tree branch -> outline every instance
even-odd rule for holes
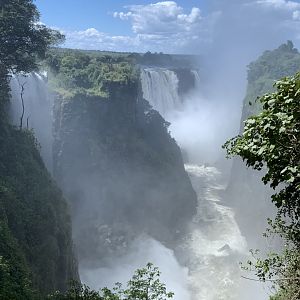
[[[287,278],[273,279],[267,279],[263,280],[252,278],[251,278],[244,276],[240,276],[244,279],[245,279],[258,282],[266,282],[264,281],[271,282],[286,281],[300,281],[300,277],[291,278]]]

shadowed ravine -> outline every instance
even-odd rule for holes
[[[162,70],[147,69],[142,72],[142,80],[144,91],[144,97],[171,122],[171,133],[187,156],[187,160],[191,163],[200,159],[204,164],[207,157],[210,165],[194,164],[186,164],[185,168],[189,176],[198,199],[197,212],[190,224],[188,233],[178,244],[175,253],[181,264],[188,268],[188,288],[191,299],[202,300],[265,299],[266,295],[262,285],[242,278],[239,263],[247,260],[249,254],[246,239],[242,234],[235,218],[235,211],[223,202],[223,196],[226,189],[228,179],[223,164],[218,170],[212,163],[220,153],[221,145],[216,141],[211,140],[206,136],[219,134],[215,127],[209,127],[213,119],[209,119],[217,110],[218,103],[203,98],[201,91],[201,81],[197,71],[191,70],[195,78],[194,87],[189,93],[179,96],[178,91],[178,80],[175,73]],[[184,143],[185,138],[189,136],[200,142],[193,145]],[[207,152],[203,157],[193,155],[193,153],[200,153],[205,147]],[[191,125],[197,126],[198,136],[195,136],[195,132],[190,133]],[[148,92],[151,87],[155,87],[152,92]],[[189,117],[192,117],[195,121],[191,123]],[[164,106],[167,98],[168,107]],[[170,99],[175,92],[174,99]]]
[[[0,300],[295,300],[300,298],[300,53],[300,0],[104,1],[0,0]]]
[[[94,232],[92,238],[103,247],[104,242],[107,252],[98,258],[91,258],[88,263],[79,260],[79,271],[82,281],[93,289],[98,289],[104,286],[112,287],[115,282],[126,282],[136,268],[140,268],[148,262],[152,262],[159,267],[162,273],[162,279],[166,284],[169,290],[175,292],[174,300],[231,300],[238,299],[249,300],[254,298],[258,300],[263,299],[266,293],[261,286],[241,278],[239,262],[247,260],[248,250],[246,240],[241,233],[235,218],[234,210],[221,201],[227,183],[223,176],[222,171],[211,165],[186,164],[185,169],[189,176],[198,199],[196,215],[189,222],[187,232],[177,240],[173,247],[151,236],[151,232],[141,231],[122,233],[120,237],[107,234],[114,231],[111,224],[96,227],[99,237]],[[41,145],[44,161],[50,166],[52,161],[47,159],[52,150],[48,143],[52,141],[51,124],[52,115],[50,99],[46,82],[42,77],[36,74],[32,74],[27,77],[13,78],[11,83],[12,91],[12,120],[17,126],[20,116],[20,100],[18,79],[26,82],[27,88],[24,93],[25,105],[25,118],[29,117],[29,128],[33,128]],[[197,103],[199,97],[200,81],[198,72],[190,70],[194,77],[194,89],[188,93],[180,95],[178,91],[178,79],[175,71],[164,69],[153,69],[142,70],[142,84],[144,96],[162,115],[169,116],[172,122],[172,117],[180,109],[180,114],[173,120],[184,127],[184,121],[179,119],[187,112],[185,104],[193,102],[201,108],[201,104]],[[181,149],[188,154],[190,150],[196,152],[201,150],[196,146],[192,149]],[[77,247],[84,247],[78,239]],[[75,221],[75,233],[77,227],[81,225]],[[105,236],[100,236],[102,227]],[[89,205],[87,201],[80,205]],[[96,217],[95,222],[102,220]],[[44,121],[46,126],[40,126]],[[90,178],[89,172],[85,178]],[[69,152],[68,157],[74,153]],[[173,137],[176,139],[176,131]],[[97,180],[100,175],[95,176]]]

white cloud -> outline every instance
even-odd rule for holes
[[[127,7],[128,12],[115,12],[113,17],[118,17],[122,20],[130,20],[132,24],[132,29],[135,34],[172,34],[180,32],[190,32],[194,28],[200,25],[202,20],[200,8],[192,8],[191,13],[185,13],[182,7],[178,6],[176,2],[172,1],[164,1],[146,5],[135,5]]]
[[[257,4],[261,4],[265,6],[273,7],[278,9],[295,10],[300,8],[300,3],[294,1],[278,0],[260,0],[256,1]]]
[[[165,1],[143,5],[134,5],[125,7],[124,11],[114,12],[112,16],[130,24],[133,31],[127,35],[113,35],[91,28],[79,31],[64,31],[67,37],[66,46],[77,48],[136,52],[153,51],[171,53],[182,53],[186,52],[199,53],[210,45],[214,47],[240,47],[244,44],[247,52],[249,47],[256,47],[258,52],[262,51],[255,46],[259,44],[265,49],[275,47],[289,39],[299,42],[300,30],[300,3],[290,0],[227,0],[211,0],[212,5],[210,10],[205,16],[197,6],[187,11],[174,1]]]
[[[136,39],[128,36],[116,36],[110,35],[106,33],[101,32],[94,28],[90,28],[80,31],[60,30],[66,37],[66,42],[64,46],[69,48],[73,48],[93,50],[100,50],[121,51],[128,51],[128,45],[136,45]]]
[[[132,34],[127,36],[115,36],[101,32],[94,28],[90,28],[80,31],[64,31],[67,38],[65,47],[70,47],[90,49],[95,49],[121,51],[128,51],[141,52],[150,50],[152,51],[173,53],[174,52],[182,52],[192,44],[196,42],[205,43],[209,41],[212,25],[212,20],[217,19],[217,14],[213,14],[212,17],[203,17],[199,8],[194,7],[187,12],[173,1],[164,1],[146,5],[135,5],[125,7],[127,11],[121,12],[114,12],[112,17],[118,18],[124,21],[131,22],[132,28]]]
[[[189,15],[183,14],[181,14],[177,16],[178,20],[182,21],[186,21],[188,23],[194,23],[198,20],[200,21],[202,19],[201,16],[201,12],[199,8],[194,7],[193,9],[192,7],[191,13]]]
[[[113,15],[116,19],[118,17],[122,20],[127,20],[132,16],[132,12],[126,12],[128,13],[120,12],[114,12]]]
[[[293,38],[297,42],[299,41],[300,29],[300,3],[295,1],[285,0],[256,0],[255,4],[266,9],[269,13],[269,19],[273,21],[270,25],[279,30],[286,30],[286,35],[289,35],[289,38]]]
[[[133,32],[138,40],[142,43],[149,41],[150,49],[154,49],[156,51],[170,52],[179,51],[184,48],[187,47],[197,39],[202,42],[209,40],[209,36],[208,32],[210,28],[208,18],[203,17],[199,8],[195,7],[187,12],[174,1],[165,1],[144,5],[134,5],[125,7],[127,11],[118,12],[114,12],[113,16],[122,20],[131,22]],[[152,48],[151,45],[150,40],[152,43]]]
[[[300,10],[297,10],[293,12],[293,20],[298,21],[300,21]]]

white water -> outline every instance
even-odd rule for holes
[[[219,170],[214,167],[201,166],[195,165],[186,165],[186,170],[191,178],[192,184],[198,196],[198,208],[197,213],[191,224],[190,231],[180,249],[184,256],[188,257],[186,264],[189,270],[189,286],[194,300],[248,300],[253,299],[260,300],[267,299],[266,292],[261,284],[255,283],[241,278],[242,273],[239,266],[239,262],[248,260],[248,249],[247,244],[235,220],[234,211],[221,201],[221,193],[225,190],[225,185],[221,183],[221,174]]]
[[[153,108],[159,112],[164,118],[168,120],[168,114],[172,113],[174,110],[178,110],[182,105],[182,101],[178,94],[178,80],[177,75],[173,71],[161,68],[146,68],[141,70],[141,80],[143,93],[143,97],[148,101]]]
[[[174,71],[163,68],[142,68],[141,71],[141,82],[142,86],[143,96],[150,104],[157,111],[167,120],[171,119],[175,113],[183,110],[184,106],[184,100],[187,100],[179,96],[178,89],[178,85],[179,81],[177,76]],[[191,70],[191,72],[194,76],[195,85],[194,89],[199,90],[201,81],[199,74],[196,70]]]
[[[191,70],[191,71],[194,76],[195,80],[195,84],[194,89],[199,91],[200,89],[201,80],[199,75],[198,71],[194,70]]]
[[[233,210],[222,203],[220,195],[225,187],[221,180],[221,172],[214,167],[195,165],[185,165],[186,170],[191,178],[192,184],[198,196],[198,208],[197,213],[191,222],[188,233],[178,244],[175,255],[173,250],[167,248],[159,242],[148,236],[137,237],[123,255],[104,259],[99,266],[80,265],[80,273],[82,281],[95,290],[105,286],[112,288],[115,282],[126,283],[136,269],[144,267],[149,261],[159,268],[162,273],[160,280],[166,284],[168,290],[175,293],[174,300],[260,300],[267,299],[267,292],[261,284],[241,278],[242,273],[239,266],[239,262],[248,260],[248,249],[246,241],[242,235],[236,222]]]
[[[166,282],[168,289],[175,292],[175,300],[239,300],[266,299],[266,293],[260,285],[241,279],[241,275],[238,265],[238,261],[245,261],[247,250],[246,242],[239,229],[234,217],[234,212],[221,202],[220,194],[225,187],[220,180],[220,171],[215,168],[196,165],[187,165],[186,169],[190,176],[194,188],[198,196],[198,211],[191,224],[189,233],[176,249],[184,263],[180,265],[172,250],[168,249],[160,243],[150,238],[138,238],[133,244],[128,254],[107,262],[107,267],[88,269],[81,268],[80,273],[84,282],[95,288],[102,287],[106,285],[110,286],[115,282],[120,281],[124,282],[131,277],[133,270],[144,266],[149,261],[160,267],[162,274],[162,281]],[[45,78],[34,73],[25,77],[23,76],[13,77],[11,82],[12,96],[11,116],[14,124],[18,127],[22,110],[20,95],[20,86],[26,82],[24,95],[25,105],[25,111],[23,127],[26,127],[27,117],[29,122],[29,128],[33,128],[41,146],[41,151],[45,162],[50,166],[52,138],[52,99],[49,95]],[[173,71],[148,69],[143,71],[142,82],[145,97],[163,116],[182,108],[182,103],[178,93],[178,80],[176,75]]]
[[[28,123],[28,129],[32,129],[41,147],[41,154],[48,170],[52,171],[52,146],[53,142],[52,131],[52,119],[53,99],[48,90],[46,76],[36,73],[32,73],[25,75],[16,75],[12,76],[10,84],[11,90],[11,96],[10,115],[12,123],[20,128],[20,120],[22,113],[22,103],[21,98],[22,84],[24,87],[24,91],[23,95],[24,101],[24,107],[23,128],[27,128]]]
[[[246,240],[242,235],[235,219],[234,211],[222,202],[221,195],[225,188],[224,184],[221,180],[222,172],[214,167],[193,164],[195,165],[186,165],[186,169],[191,179],[193,187],[198,197],[198,206],[197,213],[191,223],[189,232],[176,250],[183,265],[188,268],[188,289],[193,300],[250,300],[254,299],[258,300],[267,299],[267,293],[261,284],[240,278],[242,274],[238,262],[248,260],[248,249]],[[215,107],[216,103],[209,102],[200,96],[200,79],[198,73],[194,73],[195,77],[195,89],[186,98],[181,106],[177,105],[179,97],[178,93],[174,93],[174,87],[178,88],[178,80],[166,80],[159,70],[152,69],[142,71],[142,85],[145,99],[156,109],[172,123],[170,128],[174,137],[188,154],[191,161],[212,162],[220,155],[220,149],[215,149],[219,144],[217,135],[221,135],[221,139],[226,140],[223,131],[228,129],[221,117],[222,128],[215,121],[219,116],[218,107]],[[173,95],[174,99],[170,99]]]

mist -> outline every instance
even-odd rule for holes
[[[269,286],[243,279],[239,270],[225,269],[231,264],[246,260],[249,248],[260,248],[263,252],[270,249],[260,240],[266,225],[266,218],[272,216],[274,209],[269,199],[271,191],[260,182],[259,174],[246,169],[244,164],[235,162],[235,169],[231,169],[232,162],[225,159],[226,153],[222,149],[222,145],[229,139],[239,134],[242,130],[241,120],[243,108],[243,101],[246,94],[247,78],[247,66],[265,51],[274,49],[288,40],[294,40],[296,47],[300,44],[297,34],[298,23],[287,22],[284,18],[291,18],[292,12],[286,7],[282,11],[275,8],[271,11],[263,6],[258,7],[248,1],[218,1],[214,1],[208,6],[215,19],[211,25],[212,35],[211,40],[205,43],[201,42],[197,46],[197,40],[191,48],[186,48],[186,52],[195,53],[195,48],[199,49],[199,59],[194,62],[193,68],[198,74],[194,89],[182,96],[180,104],[177,97],[167,111],[164,106],[156,101],[160,98],[157,83],[153,95],[146,93],[145,97],[170,123],[170,133],[182,149],[184,156],[189,164],[204,165],[205,179],[208,174],[208,166],[213,166],[218,168],[221,174],[216,184],[225,184],[220,190],[221,195],[222,209],[235,211],[238,215],[238,224],[233,225],[227,220],[221,227],[237,227],[236,233],[229,233],[229,241],[238,236],[244,243],[243,251],[229,255],[229,259],[221,264],[216,257],[218,249],[222,248],[222,242],[215,250],[204,247],[208,252],[201,254],[202,244],[213,245],[212,241],[198,242],[199,252],[187,254],[192,259],[200,255],[212,269],[216,267],[219,273],[223,274],[223,278],[209,277],[207,282],[202,283],[204,274],[200,271],[193,273],[193,266],[189,266],[190,274],[203,286],[202,291],[193,290],[193,296],[197,299],[229,299],[266,299],[271,292]],[[241,212],[242,204],[235,206],[235,202],[240,200],[240,192],[244,193],[242,201],[253,202],[256,196],[256,204],[259,208],[253,213],[259,225],[254,227],[240,219],[246,212]],[[200,199],[198,208],[202,208],[202,218],[206,219],[209,215],[218,216],[216,209],[209,203],[206,209],[202,207],[208,199],[216,201],[216,194],[209,198],[201,193],[203,186],[198,191],[194,182],[193,186]],[[252,191],[248,194],[242,190],[231,193],[227,193],[228,183],[230,186],[243,173],[242,178],[252,178],[250,183]],[[201,226],[202,235],[208,232],[218,240],[222,240],[222,230],[217,228],[214,234],[211,228],[205,228],[206,221]],[[230,274],[229,278],[235,282],[229,289],[224,288],[220,284],[226,277],[225,272]],[[195,233],[196,228],[191,228],[191,234]],[[164,86],[162,90],[168,93],[168,89]],[[242,224],[243,232],[238,229]],[[173,79],[173,86],[178,83]],[[209,185],[212,190],[216,185]],[[215,294],[210,290],[215,288]],[[169,99],[166,103],[172,103]],[[239,274],[235,278],[233,274]],[[199,265],[204,266],[202,261]]]
[[[237,135],[242,131],[243,100],[247,91],[247,66],[265,51],[274,49],[288,40],[293,40],[296,47],[300,45],[298,31],[299,21],[291,18],[295,9],[290,7],[286,1],[278,1],[278,7],[274,1],[223,1],[213,0],[207,4],[205,15],[200,18],[202,27],[197,29],[205,35],[171,50],[177,53],[194,54],[191,64],[180,68],[175,64],[138,64],[141,73],[137,83],[119,82],[118,76],[105,78],[107,97],[103,93],[95,94],[92,88],[83,94],[84,87],[61,96],[51,93],[45,76],[34,73],[27,76],[13,76],[11,80],[12,98],[10,110],[12,124],[18,127],[22,113],[20,93],[20,86],[25,83],[25,110],[23,126],[33,130],[40,145],[42,158],[69,203],[72,217],[73,237],[78,254],[79,271],[82,282],[97,290],[103,287],[113,288],[115,282],[126,284],[135,270],[151,262],[161,270],[161,282],[166,283],[167,290],[175,293],[174,300],[191,300],[266,299],[269,294],[269,286],[243,280],[239,262],[249,259],[248,249],[260,245],[258,236],[263,233],[265,221],[270,211],[269,190],[265,190],[257,175],[248,172],[243,164],[226,160],[222,146],[228,139]],[[253,201],[260,211],[253,227],[242,218],[249,212],[242,205],[238,206],[242,193],[247,202]],[[241,185],[241,191],[233,187],[239,176],[243,180],[249,180],[249,188]],[[117,63],[107,56],[98,60],[107,60],[107,73]],[[180,82],[194,78],[186,90],[180,92]],[[179,15],[189,22],[200,12],[192,9],[193,15]],[[114,13],[115,17],[132,18],[132,14]],[[123,59],[124,53],[118,58],[124,66],[130,58]],[[183,68],[189,75],[188,79],[179,75]],[[259,205],[260,197],[264,197],[264,204]],[[105,85],[101,82],[98,92]],[[170,5],[175,2],[169,1],[164,6]],[[162,30],[161,35],[169,33]],[[137,5],[132,10],[139,10]],[[116,72],[123,72],[120,67]],[[190,31],[195,29],[191,24]]]
[[[159,242],[148,236],[144,235],[136,238],[129,247],[127,254],[120,256],[107,258],[104,263],[104,267],[90,269],[92,268],[85,269],[85,266],[80,266],[81,279],[92,288],[97,290],[104,287],[112,288],[116,282],[122,283],[124,287],[133,274],[135,270],[145,267],[148,262],[150,262],[159,267],[161,273],[160,280],[166,284],[167,290],[175,293],[174,300],[190,300],[191,296],[188,287],[188,269],[181,266],[178,262],[172,250],[165,247]]]
[[[223,98],[218,98],[210,99],[201,93],[201,88],[186,96],[183,106],[180,111],[175,112],[170,115],[168,119],[171,123],[170,128],[170,133],[176,140],[184,151],[186,151],[188,156],[188,161],[203,164],[213,164],[225,157],[225,152],[220,148],[227,139],[237,134],[238,130],[241,113],[241,109],[236,109],[232,110],[232,106],[226,102]]]
[[[210,35],[209,39],[196,41],[183,49],[187,52],[197,54],[200,58],[195,63],[199,70],[201,81],[199,88],[184,97],[182,108],[167,118],[171,123],[170,129],[171,133],[184,150],[188,151],[192,161],[206,163],[215,163],[226,155],[220,148],[225,141],[239,133],[241,124],[242,103],[246,93],[247,73],[247,66],[265,51],[274,49],[288,40],[292,40],[298,49],[300,44],[298,31],[300,27],[300,23],[293,19],[293,13],[298,7],[296,3],[288,5],[286,1],[271,2],[265,1],[232,0],[228,1],[215,0],[207,3],[207,12],[202,25]]]
[[[48,87],[46,74],[40,74],[33,72],[34,73],[19,75],[13,75],[10,81],[11,93],[10,118],[13,125],[20,127],[22,112],[22,96],[24,101],[24,114],[22,120],[22,127],[33,131],[37,140],[41,155],[49,171],[52,172],[53,162],[53,153],[52,148],[54,139],[52,130],[53,122],[53,105],[54,99]],[[24,91],[22,93],[22,86],[24,87]]]
[[[199,69],[200,83],[195,90],[184,96],[183,105],[177,111],[170,111],[166,119],[171,123],[170,132],[192,161],[200,163],[220,163],[230,168],[230,162],[223,160],[226,154],[221,148],[225,141],[237,135],[241,129],[241,123],[242,103],[246,93],[247,73],[247,65],[259,57],[264,51],[273,49],[290,39],[295,42],[296,48],[299,44],[297,24],[290,21],[292,13],[288,8],[282,9],[270,9],[266,6],[248,1],[232,1],[209,1],[208,6],[208,13],[203,22],[206,29],[210,34],[210,39],[203,41],[196,41],[191,46],[187,46],[184,51],[199,55],[199,60],[194,62],[195,67]],[[200,49],[195,53],[195,48]]]

